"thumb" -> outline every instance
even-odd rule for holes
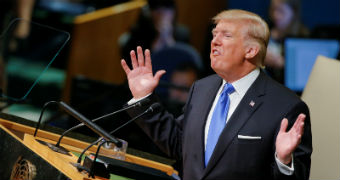
[[[160,79],[166,72],[165,70],[160,70],[158,71],[157,71],[154,77],[155,81],[156,79],[158,83]]]
[[[280,132],[278,133],[282,133],[287,131],[286,130],[288,125],[288,119],[286,118],[284,118],[281,122]]]

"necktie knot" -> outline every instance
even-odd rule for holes
[[[231,94],[232,93],[236,90],[235,89],[232,85],[233,84],[227,83],[224,85],[223,93]]]

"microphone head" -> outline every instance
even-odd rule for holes
[[[152,112],[156,111],[161,108],[161,104],[157,102],[155,103],[154,103],[147,109],[151,112]]]

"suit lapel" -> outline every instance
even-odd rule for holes
[[[261,96],[264,95],[265,81],[263,72],[261,72],[259,76],[248,90],[247,92],[239,104],[223,130],[220,136],[214,151],[208,164],[205,170],[204,175],[206,175],[217,163],[221,158],[221,157],[227,149],[239,131],[250,118],[257,108],[261,106],[262,102]]]

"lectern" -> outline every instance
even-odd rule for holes
[[[75,152],[68,155],[55,152],[46,146],[38,142],[38,140],[55,144],[58,139],[59,135],[51,132],[40,130],[35,138],[34,136],[33,138],[34,128],[4,119],[0,119],[0,179],[32,179],[36,180],[41,179],[56,179],[60,180],[67,179],[81,180],[90,179],[106,179],[98,176],[94,178],[89,178],[88,173],[84,172],[80,172],[71,164],[77,162],[78,157],[74,155],[89,145],[88,143],[75,139],[67,137],[64,138],[61,145],[71,152]],[[135,179],[145,178],[160,179],[173,179],[173,175],[178,173],[170,166],[128,154],[127,153],[125,162],[120,163],[116,160],[111,160],[115,164],[110,164],[111,168],[119,175]],[[134,166],[135,170],[144,169],[143,171],[150,171],[150,173],[136,171],[134,174],[134,169],[129,169],[127,168]],[[96,146],[89,149],[90,152],[95,152]],[[125,172],[125,174],[120,174],[120,172]]]

